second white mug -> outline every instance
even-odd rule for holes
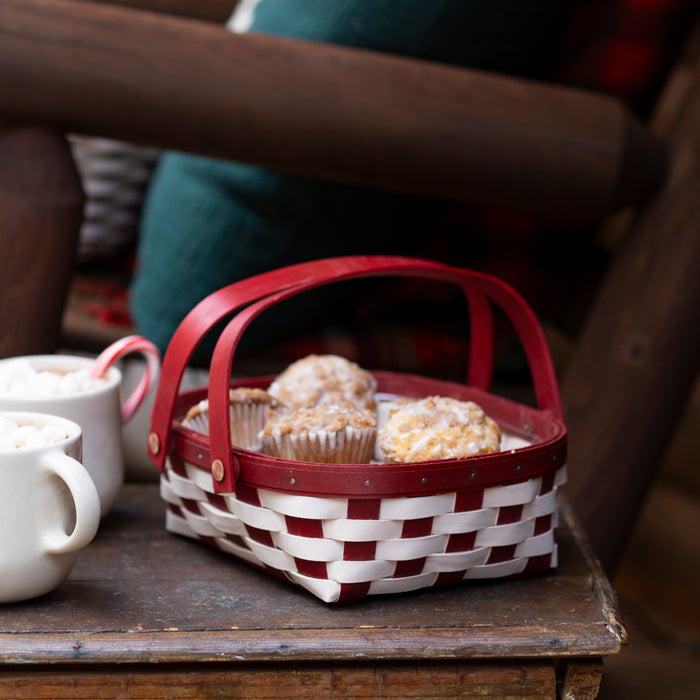
[[[55,415],[74,421],[82,428],[82,461],[97,487],[103,517],[112,508],[124,480],[124,467],[122,447],[122,424],[129,420],[157,378],[159,359],[158,351],[146,340],[136,337],[129,337],[115,343],[96,359],[70,355],[38,355],[0,360],[0,378],[12,373],[19,362],[29,364],[34,373],[48,373],[69,379],[74,376],[91,379],[65,392],[47,393],[39,387],[34,390],[27,386],[25,391],[12,390],[0,380],[0,410],[29,411]],[[121,394],[122,374],[112,363],[121,356],[133,352],[140,352],[147,356],[148,361],[143,379],[130,397],[123,401]],[[89,378],[95,367],[100,371],[98,377]]]

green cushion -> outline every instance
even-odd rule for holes
[[[203,297],[232,282],[283,265],[326,256],[359,253],[419,254],[446,204],[265,171],[253,166],[170,152],[163,156],[154,174],[144,206],[139,241],[137,266],[131,290],[131,308],[137,331],[153,340],[164,351],[173,333],[186,313]],[[255,5],[250,31],[356,46],[507,73],[535,76],[545,74],[551,64],[551,55],[573,2],[558,0],[500,1],[494,0],[262,0]],[[290,332],[328,312],[337,301],[331,294],[310,296],[290,307],[292,311],[266,316],[266,323],[257,323],[248,341],[251,347]],[[200,349],[203,358],[211,351],[210,342]]]

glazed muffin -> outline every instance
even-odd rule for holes
[[[457,458],[491,453],[500,451],[501,432],[496,422],[485,414],[482,408],[473,402],[444,397],[433,396],[405,404],[391,413],[389,419],[379,432],[379,445],[384,460],[388,462],[413,462]]]
[[[393,395],[380,395],[377,397],[376,409],[377,429],[378,435],[389,420],[391,415],[398,409],[416,401],[416,398]],[[378,462],[385,462],[378,439],[375,444],[373,459]]]
[[[355,363],[336,355],[309,355],[289,365],[270,385],[268,392],[282,404],[289,408],[314,408],[327,405],[336,405],[351,404],[361,409],[374,409],[376,382],[372,376]]]
[[[241,387],[229,390],[229,400],[231,423],[231,444],[237,446],[257,451],[261,450],[260,433],[267,420],[268,412],[278,407],[278,401],[263,389]],[[206,398],[190,408],[183,421],[183,426],[195,431],[205,434],[209,434],[209,409],[208,402]]]
[[[265,453],[277,457],[300,461],[334,463],[370,463],[376,439],[376,418],[373,412],[367,409],[359,409],[347,405],[325,405],[315,408],[300,408],[284,412],[272,413],[261,434],[262,449]]]

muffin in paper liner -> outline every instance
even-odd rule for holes
[[[262,389],[241,387],[229,390],[229,404],[231,428],[231,444],[255,451],[261,451],[261,432],[267,420],[268,411],[277,407],[279,402]],[[208,402],[206,398],[190,408],[183,421],[183,426],[205,435],[209,435],[209,419]]]
[[[261,433],[262,449],[266,454],[290,460],[327,463],[369,463],[372,458],[376,437],[376,419],[374,413],[366,409],[359,409],[347,406],[326,406],[316,409],[298,409],[283,413],[273,413]]]

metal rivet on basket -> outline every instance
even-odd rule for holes
[[[428,483],[428,479],[425,477],[423,477],[421,481],[422,484],[426,484]]]
[[[159,438],[157,434],[153,432],[148,435],[148,446],[150,450],[153,455],[158,455],[160,451],[160,442]]]
[[[521,465],[517,465],[516,468],[517,471],[520,472],[522,471],[522,467]]]
[[[218,482],[223,481],[224,477],[224,467],[222,462],[218,458],[212,462],[211,469],[212,475],[214,479]]]
[[[471,478],[474,479],[476,479],[477,475],[476,471],[471,473]]]
[[[296,481],[295,478],[291,478],[290,480],[290,484],[293,485],[297,482]]]
[[[364,485],[367,487],[371,486],[370,485],[370,480],[366,480]]]

